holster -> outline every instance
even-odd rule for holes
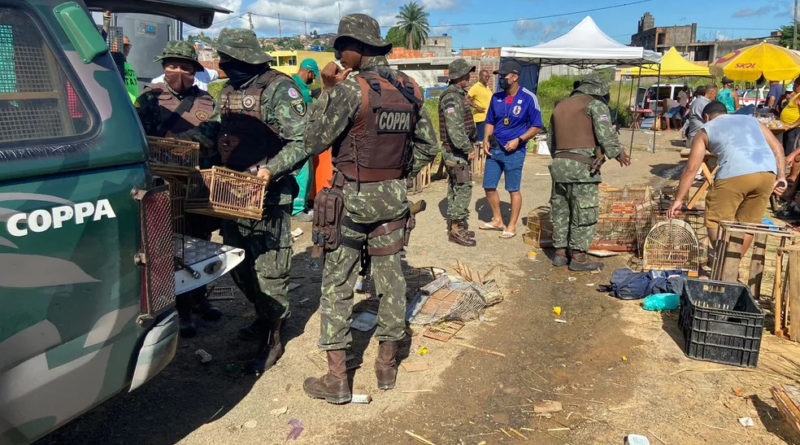
[[[587,165],[591,176],[599,173],[601,168],[605,161],[605,157],[601,150],[597,149],[594,157],[591,157],[566,151],[556,151],[553,157],[555,159],[561,158],[573,160]]]
[[[341,227],[344,214],[344,198],[342,190],[344,183],[344,178],[338,174],[334,176],[332,187],[325,187],[318,193],[314,201],[314,217],[312,231],[312,240],[313,246],[312,253],[312,257],[320,258],[324,251],[332,251],[337,249],[342,242],[342,232]]]
[[[448,175],[453,179],[456,184],[461,184],[470,183],[472,179],[471,170],[469,164],[463,163],[459,163],[455,165],[446,165],[446,170]]]

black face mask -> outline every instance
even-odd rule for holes
[[[243,84],[254,77],[264,72],[267,64],[251,64],[233,59],[220,64],[220,68],[225,72],[229,79],[229,83],[235,88],[239,88]]]
[[[500,79],[500,85],[501,89],[506,90],[507,90],[511,87],[510,82],[507,78],[504,77]]]

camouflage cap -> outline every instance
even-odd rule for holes
[[[609,93],[609,84],[607,79],[601,74],[595,71],[592,71],[583,76],[580,85],[575,89],[588,95],[603,96]]]
[[[474,65],[470,65],[466,60],[462,58],[458,58],[451,62],[448,66],[448,74],[450,80],[455,80],[460,78],[470,73],[475,71],[476,67]]]
[[[249,64],[262,64],[273,60],[273,58],[262,49],[254,32],[250,30],[238,28],[224,28],[220,33],[217,42],[217,49],[219,53],[223,53],[233,58]]]
[[[334,48],[338,48],[338,46],[344,38],[350,38],[375,48],[381,51],[385,54],[391,50],[392,44],[381,38],[380,27],[377,21],[373,18],[365,14],[350,14],[345,16],[340,20],[338,28],[337,36],[333,44]]]
[[[196,71],[203,71],[204,67],[199,63],[196,51],[194,47],[190,42],[182,40],[174,40],[167,43],[161,55],[155,57],[154,62],[163,62],[167,59],[177,59],[184,60],[194,63]]]

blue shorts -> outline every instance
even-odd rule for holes
[[[490,151],[491,156],[486,158],[483,184],[483,188],[488,189],[496,189],[499,183],[501,174],[505,174],[505,189],[510,192],[515,192],[520,190],[522,171],[526,153],[524,149],[518,149],[510,153],[500,148],[492,147]]]
[[[476,123],[476,127],[477,139],[478,143],[483,141],[486,122],[485,121],[481,121]]]

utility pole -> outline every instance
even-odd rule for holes
[[[338,8],[339,18],[340,22],[342,17],[341,12],[341,2],[337,2]]]
[[[250,29],[252,32],[254,28],[252,18],[252,12],[248,12],[249,24]]]
[[[282,38],[281,21],[279,12],[277,15],[278,21],[279,34],[279,38]]]
[[[793,34],[792,49],[795,50],[797,49],[797,32],[798,24],[797,26],[798,4],[798,0],[794,0],[794,6],[793,29]]]
[[[307,26],[307,21],[305,17],[304,18],[304,35],[308,35]]]

